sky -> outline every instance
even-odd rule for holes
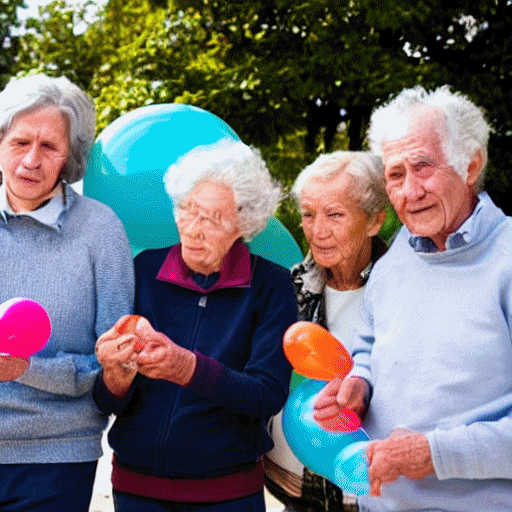
[[[18,9],[18,15],[20,19],[25,19],[29,17],[33,17],[37,16],[38,12],[38,5],[46,5],[51,0],[24,0],[28,7],[27,9]]]

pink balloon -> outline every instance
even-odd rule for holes
[[[51,332],[51,325],[49,317],[44,308],[34,301],[26,298],[14,298],[0,304],[0,353],[15,357],[22,357],[27,359],[33,354],[43,348],[50,336]]]

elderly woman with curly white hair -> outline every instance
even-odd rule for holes
[[[286,399],[291,369],[282,352],[282,339],[286,328],[297,319],[297,306],[288,270],[250,252],[244,242],[261,232],[277,206],[280,193],[259,153],[240,142],[227,139],[214,145],[196,148],[170,167],[165,177],[166,188],[173,202],[180,243],[170,248],[145,251],[136,257],[136,313],[141,316],[132,331],[124,333],[125,317],[98,341],[97,350],[103,371],[95,390],[96,402],[104,412],[117,414],[117,419],[108,435],[114,453],[112,477],[116,510],[172,511],[264,511],[262,455],[273,445],[265,427],[268,418],[280,410]]]

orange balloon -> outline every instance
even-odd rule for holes
[[[120,334],[134,334],[139,319],[144,317],[137,315],[128,315],[122,322],[116,323],[115,330]],[[144,341],[139,338],[136,338],[134,346],[134,351],[138,353],[142,352],[146,344]]]
[[[139,315],[128,315],[123,321],[116,325],[116,331],[120,334],[129,334],[133,333],[140,318],[143,318]]]
[[[300,321],[291,325],[284,334],[283,343],[284,352],[287,358],[298,373],[309,378],[320,380],[330,380],[337,376],[345,377],[353,367],[353,359],[343,345],[323,327],[316,323],[305,321]]]

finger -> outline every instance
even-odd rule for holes
[[[344,380],[340,387],[336,396],[336,400],[341,407],[350,407],[351,403],[353,399],[355,384],[353,379],[349,378]]]
[[[374,456],[376,443],[374,442],[372,442],[367,446],[366,450],[366,454],[369,464],[371,464]]]
[[[162,361],[166,356],[168,352],[166,347],[162,345],[158,346],[146,346],[143,351],[138,354],[137,360],[138,364],[142,365],[146,364],[147,365],[156,364]]]
[[[314,409],[322,409],[326,407],[337,406],[338,406],[337,400],[335,395],[323,395],[323,396],[319,394],[316,399],[314,405]]]
[[[372,496],[379,497],[381,496],[381,484],[380,480],[376,479],[375,478],[372,482],[371,480],[371,491],[370,493]]]
[[[341,409],[337,403],[331,406],[325,407],[318,409],[314,409],[313,414],[315,420],[320,420],[320,421],[332,418],[336,416]]]
[[[157,338],[157,332],[152,326],[150,322],[145,318],[141,317],[138,321],[133,332],[146,341]]]

